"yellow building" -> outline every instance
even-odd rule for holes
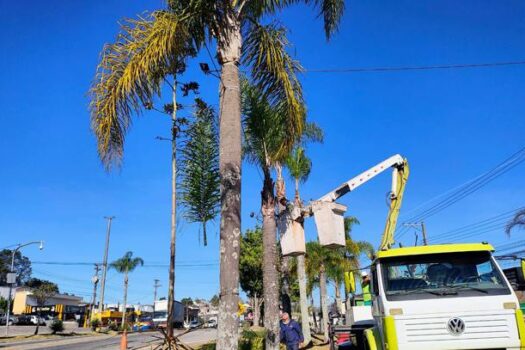
[[[84,305],[81,297],[65,294],[56,294],[47,300],[45,304],[40,309],[43,314],[48,314],[57,317],[62,320],[74,320],[82,316],[85,312],[85,305]],[[22,314],[35,314],[37,311],[37,303],[35,298],[29,288],[18,288],[15,294],[13,305],[13,312],[15,315]]]

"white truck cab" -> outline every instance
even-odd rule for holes
[[[388,249],[378,252],[371,269],[372,314],[375,322],[375,326],[365,331],[366,346],[371,350],[380,349],[390,350],[501,349],[525,349],[525,325],[516,295],[493,256],[493,247],[487,243],[436,245]]]

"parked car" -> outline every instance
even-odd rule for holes
[[[30,316],[31,322],[31,324],[35,325],[39,324],[40,325],[46,325],[45,319],[36,315],[32,315]]]
[[[193,320],[195,321],[191,321],[189,327],[191,329],[197,328],[202,324],[197,320]]]
[[[17,324],[18,320],[19,319],[15,316],[10,315],[8,324],[11,325]],[[0,317],[0,325],[6,325],[6,321],[7,317],[5,315]]]
[[[207,326],[209,328],[216,328],[217,326],[217,321],[214,319],[210,319],[209,321],[208,319]]]
[[[31,319],[31,317],[27,315],[19,315],[21,316],[17,316],[18,320],[16,324],[19,325],[30,325],[32,324]]]

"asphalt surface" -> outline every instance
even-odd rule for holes
[[[0,343],[0,349],[19,350],[32,350],[36,349],[49,350],[95,350],[99,349],[108,350],[116,350],[120,348],[121,335],[98,335],[96,336],[87,336],[48,340],[38,340],[33,342],[7,343]],[[128,350],[144,348],[149,349],[150,345],[160,341],[161,334],[157,332],[147,332],[143,333],[133,333],[128,335]],[[206,343],[216,339],[217,333],[217,329],[200,329],[184,335],[181,339],[184,343],[191,344]]]

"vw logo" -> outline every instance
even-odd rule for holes
[[[463,320],[459,318],[455,317],[450,319],[447,323],[447,329],[452,335],[457,336],[461,335],[464,332],[465,328],[465,324]]]

